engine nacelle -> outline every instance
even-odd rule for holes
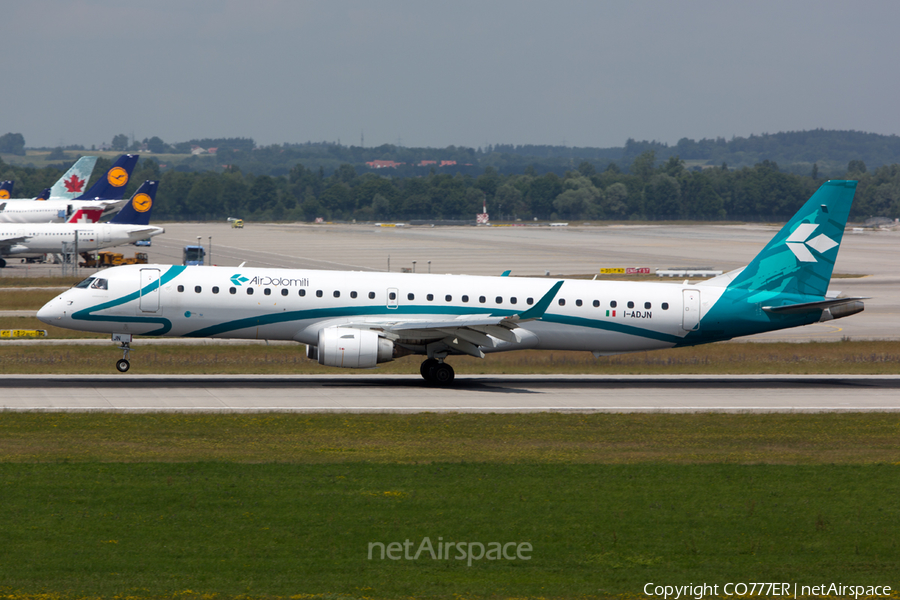
[[[328,366],[347,368],[374,368],[376,364],[393,360],[394,346],[392,341],[382,338],[374,331],[349,328],[333,327],[321,329],[318,334],[317,357],[319,363]]]

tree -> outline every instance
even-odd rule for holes
[[[655,164],[655,150],[647,150],[635,158],[630,168],[630,172],[638,177],[645,182],[649,181],[654,172]]]
[[[169,145],[165,143],[162,139],[157,136],[153,136],[146,141],[147,147],[152,153],[159,154],[169,151]]]
[[[25,155],[25,141],[23,135],[19,133],[7,133],[0,137],[0,153],[5,153],[23,156]]]
[[[56,147],[48,154],[47,159],[50,160],[64,160],[67,158],[66,155],[61,147]]]
[[[111,149],[118,151],[125,151],[129,144],[129,139],[127,135],[123,134],[119,134],[114,136],[111,143]]]
[[[858,175],[866,173],[867,169],[865,163],[861,160],[851,160],[849,163],[847,168],[848,174],[854,174]]]

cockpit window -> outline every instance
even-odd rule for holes
[[[91,289],[95,289],[106,290],[108,289],[108,283],[106,279],[100,278],[96,278],[91,285]]]
[[[88,277],[74,286],[75,288],[84,289],[89,287],[92,281],[94,281],[95,277]]]

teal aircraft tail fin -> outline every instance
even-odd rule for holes
[[[824,183],[792,218],[741,273],[737,275],[728,288],[735,291],[742,290],[744,298],[753,302],[762,301],[783,294],[824,297],[828,287],[857,185],[857,181],[833,180]]]

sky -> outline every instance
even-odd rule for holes
[[[375,1],[199,0],[0,0],[4,22],[3,93],[0,97],[0,132],[22,133],[28,147],[104,144],[120,132],[141,139],[157,136],[170,143],[206,138],[251,137],[260,145],[328,141],[370,147],[388,143],[410,147],[483,146],[500,143],[606,147],[621,146],[630,138],[675,144],[680,138],[702,139],[825,128],[900,135],[900,78],[898,72],[900,2],[827,0],[536,1],[532,0]]]

